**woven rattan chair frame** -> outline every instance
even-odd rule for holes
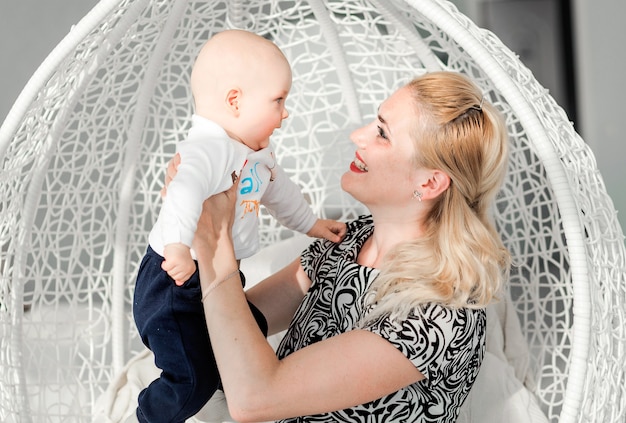
[[[188,84],[189,68],[200,45],[213,33],[232,27],[249,29],[272,39],[284,50],[294,68],[294,86],[289,101],[291,116],[274,138],[277,156],[321,216],[349,219],[364,211],[339,190],[339,176],[351,156],[348,130],[373,117],[377,106],[390,92],[420,72],[445,69],[468,73],[506,116],[512,151],[507,180],[495,210],[497,225],[516,262],[508,285],[531,352],[531,365],[540,406],[551,422],[622,422],[625,418],[625,257],[623,235],[590,149],[576,133],[564,112],[515,55],[491,33],[478,27],[448,3],[440,0],[296,0],[292,1],[102,0],[71,31],[40,66],[15,103],[0,130],[0,420],[6,422],[90,421],[93,403],[127,359],[140,348],[130,312],[134,275],[158,206],[164,166],[187,129],[191,106]],[[265,246],[291,235],[263,212],[262,241]]]

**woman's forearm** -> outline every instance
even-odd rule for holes
[[[264,421],[296,416],[314,414],[342,409],[374,400],[424,378],[409,359],[388,341],[371,331],[355,330],[307,346],[279,361],[250,312],[238,275],[226,279],[236,264],[231,239],[220,237],[213,250],[206,248],[197,249],[200,277],[206,296],[203,300],[205,315],[214,353],[231,414],[236,421]],[[289,281],[295,298],[302,298],[302,289],[311,284],[300,283],[291,272],[280,279]],[[286,268],[302,269],[293,263]],[[295,300],[283,301],[295,304]],[[299,270],[295,274],[305,274]]]
[[[246,295],[249,301],[257,307],[263,314],[268,324],[268,335],[273,335],[287,328],[310,286],[311,282],[300,264],[300,259],[299,257],[285,267],[252,287],[246,291]]]
[[[273,350],[264,337],[251,313],[243,290],[238,272],[231,276],[237,265],[230,238],[225,239],[220,235],[220,241],[214,246],[200,246],[196,251],[203,294],[203,302],[207,326],[209,331],[214,352],[227,398],[236,398],[236,402],[231,401],[232,405],[231,412],[235,415],[240,414],[237,410],[243,406],[256,403],[251,398],[264,391],[266,382],[272,379],[271,375],[279,363]]]

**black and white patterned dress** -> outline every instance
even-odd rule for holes
[[[423,307],[404,320],[396,321],[383,317],[364,328],[383,337],[409,358],[426,379],[375,401],[339,411],[317,415],[287,419],[280,422],[395,422],[446,423],[455,421],[459,410],[477,376],[484,355],[486,319],[485,310],[461,309],[450,309],[435,305]],[[345,239],[340,245],[321,240],[315,242],[303,253],[301,262],[312,283],[277,351],[279,358],[283,358],[293,352],[314,343],[354,329],[364,313],[364,293],[378,274],[378,270],[358,265],[356,261],[359,250],[373,231],[373,223],[369,215],[349,223]]]

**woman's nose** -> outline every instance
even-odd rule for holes
[[[365,130],[366,127],[362,127],[353,131],[350,135],[350,140],[356,145],[361,148],[364,148],[366,144],[366,140],[365,135],[366,131]]]

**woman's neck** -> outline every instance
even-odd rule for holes
[[[366,241],[361,249],[357,258],[357,264],[374,268],[379,268],[384,264],[384,260],[387,253],[400,243],[419,239],[423,234],[423,228],[421,223],[416,219],[389,217],[385,218],[372,215],[374,226],[374,230],[372,234]]]

